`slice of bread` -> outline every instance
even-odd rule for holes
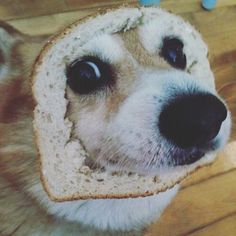
[[[47,43],[41,52],[34,66],[32,75],[33,81],[32,87],[35,100],[37,105],[34,111],[34,127],[41,165],[41,175],[43,184],[51,199],[57,201],[63,201],[81,199],[116,198],[138,197],[151,195],[166,190],[182,180],[188,174],[193,171],[198,167],[211,163],[215,156],[214,154],[208,154],[199,161],[191,165],[176,167],[160,173],[156,176],[144,176],[134,173],[130,174],[126,173],[113,173],[102,170],[92,169],[85,165],[85,161],[88,156],[79,139],[71,139],[71,133],[73,128],[73,124],[66,116],[68,101],[65,96],[66,82],[65,70],[66,62],[71,61],[75,57],[77,48],[84,44],[87,40],[100,33],[106,33],[111,34],[122,31],[124,32],[157,17],[161,20],[163,17],[167,17],[172,14],[157,8],[121,8],[81,20],[71,25]],[[176,16],[176,20],[177,24],[186,24],[181,18]]]

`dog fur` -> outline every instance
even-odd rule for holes
[[[1,21],[0,26],[0,59],[1,64],[0,77],[0,133],[0,218],[1,222],[0,229],[1,235],[141,235],[143,226],[159,218],[165,208],[178,191],[178,186],[157,195],[140,199],[109,200],[88,200],[58,203],[52,202],[44,191],[40,183],[38,162],[32,129],[32,113],[34,105],[31,92],[29,77],[29,69],[45,38],[35,38],[24,35]],[[128,159],[124,160],[126,164],[111,165],[117,161],[109,158],[115,149],[119,154],[120,150],[115,144],[117,140],[113,135],[115,128],[115,133],[123,143],[135,146],[131,151],[125,145],[125,151],[130,155],[135,155],[140,152],[147,152],[144,140],[151,134],[150,121],[154,113],[154,105],[161,104],[176,92],[193,89],[201,91],[205,90],[216,95],[213,76],[206,57],[204,61],[207,65],[199,64],[191,67],[195,58],[190,58],[187,66],[192,73],[181,72],[174,69],[153,51],[160,46],[151,44],[149,39],[157,35],[156,28],[157,22],[151,22],[150,24],[128,32],[115,35],[104,35],[90,40],[84,47],[84,52],[94,54],[109,61],[117,67],[119,81],[113,93],[107,96],[103,93],[99,94],[95,99],[91,97],[81,99],[67,87],[67,94],[70,104],[67,114],[75,125],[74,135],[79,135],[92,157],[98,152],[100,153],[96,161],[112,169],[154,173],[157,169],[139,155],[135,161]],[[220,140],[220,147],[226,143],[229,133],[230,117],[229,114],[217,138]],[[147,115],[144,119],[133,121],[132,114]],[[109,150],[103,145],[104,137],[111,141]],[[205,70],[206,80],[199,75],[199,70]],[[161,44],[161,36],[155,42]],[[133,105],[139,101],[140,108]],[[191,49],[186,47],[187,56]],[[202,51],[207,54],[206,47]],[[144,122],[148,117],[149,123]],[[163,98],[156,101],[156,97]],[[141,146],[144,150],[135,147]],[[182,38],[180,31],[178,37]],[[154,116],[158,116],[157,110]],[[137,131],[132,133],[131,129]],[[157,163],[158,159],[152,162]],[[128,121],[125,125],[124,120]]]

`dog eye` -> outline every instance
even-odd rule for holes
[[[185,69],[186,67],[186,56],[183,51],[183,47],[184,47],[183,43],[178,38],[174,38],[166,37],[168,38],[164,38],[162,47],[160,55],[172,66],[178,69]]]
[[[83,59],[78,59],[74,61],[69,65],[67,66],[66,73],[67,79],[67,83],[72,90],[77,93],[82,94],[87,94],[95,91],[104,87],[109,86],[113,83],[114,79],[113,72],[111,65],[107,63],[102,61],[98,58],[96,57],[88,56],[86,57],[81,58]]]

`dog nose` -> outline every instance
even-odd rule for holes
[[[182,95],[178,97],[164,107],[160,115],[159,122],[159,129],[161,134],[181,148],[187,148],[205,144],[211,140],[216,137],[219,132],[222,122],[226,119],[227,115],[227,110],[224,104],[215,96],[211,94],[196,94],[194,95]]]

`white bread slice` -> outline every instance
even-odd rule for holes
[[[138,197],[151,195],[168,189],[172,187],[197,168],[212,162],[215,156],[213,153],[207,155],[199,161],[191,165],[177,167],[170,169],[166,172],[158,173],[158,176],[143,176],[136,174],[130,174],[122,173],[113,174],[100,170],[92,170],[84,164],[87,155],[79,140],[71,139],[72,123],[69,119],[65,117],[68,102],[65,96],[66,81],[65,72],[65,60],[74,57],[76,49],[99,32],[112,33],[128,30],[155,17],[167,16],[171,14],[158,8],[121,8],[99,15],[81,20],[73,24],[49,41],[43,49],[37,60],[33,69],[32,75],[33,83],[32,87],[35,100],[37,105],[34,111],[34,127],[41,165],[41,178],[45,189],[52,200],[59,201],[82,199],[113,198],[117,198]],[[184,22],[181,18],[176,16],[179,25]]]

